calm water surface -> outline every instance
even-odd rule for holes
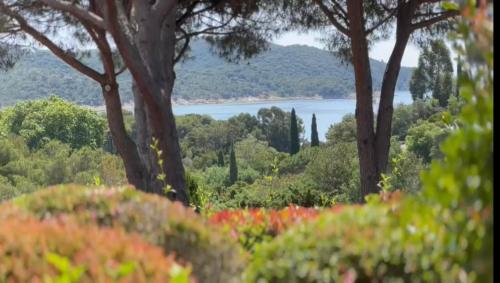
[[[305,133],[305,138],[310,140],[312,113],[316,114],[319,137],[324,142],[325,136],[330,126],[341,121],[343,116],[350,113],[354,114],[355,108],[355,100],[351,99],[325,99],[323,100],[291,100],[245,104],[216,104],[194,105],[179,105],[174,107],[174,115],[180,115],[193,114],[208,115],[218,120],[225,120],[241,113],[248,113],[252,115],[257,115],[258,110],[262,108],[268,108],[275,106],[287,111],[291,111],[295,107],[296,114],[304,121]],[[401,92],[396,92],[394,100],[394,105],[403,104],[411,104],[413,101],[409,92],[405,91]],[[378,101],[373,104],[378,107]]]

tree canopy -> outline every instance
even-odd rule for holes
[[[430,93],[432,98],[438,100],[440,105],[444,107],[447,105],[449,97],[453,94],[453,68],[450,56],[450,52],[443,40],[434,40],[429,45],[425,45],[419,58],[418,65],[413,74],[410,83],[410,91],[414,100],[427,98],[426,95]]]

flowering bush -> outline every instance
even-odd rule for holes
[[[305,208],[291,205],[288,207],[280,210],[264,209],[227,210],[218,212],[209,217],[209,223],[221,226],[228,230],[231,236],[236,239],[248,250],[253,251],[256,244],[267,241],[282,233],[289,228],[298,224],[315,219],[325,209]],[[340,212],[345,206],[336,206],[327,210],[331,212]]]
[[[22,219],[10,218],[2,220],[0,228],[0,282],[138,282],[195,282],[189,280],[189,270],[183,270],[174,260],[172,256],[166,258],[161,249],[146,242],[136,235],[130,235],[116,229],[100,229],[91,226],[81,227],[75,223],[66,222],[64,225],[53,221],[49,222],[42,222],[31,219]]]
[[[236,242],[225,235],[207,227],[205,221],[190,209],[184,207],[178,203],[173,203],[159,196],[142,193],[134,189],[125,187],[115,188],[88,188],[76,186],[62,186],[44,190],[15,199],[6,205],[14,206],[42,220],[47,219],[71,220],[83,224],[122,228],[129,232],[138,233],[149,242],[164,248],[165,254],[174,254],[179,262],[192,265],[194,276],[201,282],[239,282],[244,264],[243,254]]]

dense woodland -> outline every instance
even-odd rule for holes
[[[355,0],[133,1],[0,0],[0,70],[37,89],[24,88],[26,94],[12,94],[10,104],[0,110],[0,282],[86,282],[261,283],[400,282],[493,282],[493,1],[369,1]],[[223,121],[197,114],[174,116],[171,103],[180,90],[195,96],[222,97],[240,96],[247,91],[246,79],[255,80],[264,91],[278,88],[283,96],[308,96],[321,89],[326,98],[353,89],[357,110],[329,128],[325,142],[319,142],[315,115],[310,125],[292,109],[289,113],[277,107],[261,108],[255,116],[243,113]],[[290,31],[324,31],[324,42],[331,53],[298,46],[285,48],[268,45],[271,37]],[[49,52],[60,60],[54,69],[66,73],[74,69],[75,82],[62,74],[42,79],[61,93],[47,96],[46,88],[29,79],[30,70],[45,75],[43,59],[56,64]],[[368,58],[371,44],[388,37],[395,32],[395,44],[385,66]],[[422,47],[418,65],[412,72],[401,67],[404,50],[412,42]],[[407,84],[414,100],[410,105],[393,105],[394,93],[402,84]],[[83,106],[99,92],[107,112],[100,113]],[[135,102],[134,112],[122,110],[122,98],[127,96]],[[458,55],[456,73],[444,37]],[[30,53],[25,46],[43,44],[49,51]],[[23,60],[37,57],[39,67],[32,69]],[[99,54],[89,59],[82,46],[89,46]],[[303,72],[305,61],[317,66],[317,71]],[[290,69],[277,57],[294,59]],[[373,98],[380,88],[379,107],[374,108]],[[183,90],[185,78],[196,91]],[[201,73],[190,72],[189,64],[197,66]],[[271,75],[262,75],[257,67],[267,70]],[[311,129],[311,136],[303,136],[306,128]],[[130,84],[122,84],[125,73]],[[192,54],[206,54],[191,60]]]
[[[291,113],[275,107],[261,109],[256,116],[241,114],[224,121],[201,115],[194,114],[176,117],[183,160],[188,175],[191,205],[205,209],[208,204],[215,206],[219,209],[257,207],[281,208],[294,204],[306,207],[328,206],[334,203],[355,203],[359,198],[359,173],[356,148],[356,122],[353,115],[346,115],[341,122],[331,126],[327,134],[327,141],[317,146],[311,146],[311,138],[303,136],[305,126],[299,116],[297,121],[300,149],[296,154],[291,154]],[[72,183],[87,185],[98,183],[114,186],[127,184],[122,162],[117,154],[103,115],[70,103],[56,97],[47,99],[21,103],[0,112],[0,127],[2,146],[0,169],[2,176],[2,199],[37,190],[50,185]],[[447,136],[463,101],[460,97],[452,96],[448,107],[441,107],[436,99],[417,100],[412,105],[401,105],[395,108],[391,155],[391,167],[388,185],[394,190],[416,193],[420,190],[419,173],[430,165],[431,160],[443,159],[438,146]],[[132,113],[126,113],[126,126],[131,136],[136,139],[137,131]],[[231,149],[234,149],[237,171],[236,183],[230,179]],[[450,116],[443,120],[445,113]]]

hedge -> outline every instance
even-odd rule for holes
[[[192,264],[194,276],[201,282],[239,282],[244,268],[245,258],[242,250],[237,243],[224,234],[210,228],[205,221],[190,209],[184,207],[178,203],[173,203],[159,196],[143,193],[131,188],[124,187],[116,188],[88,188],[70,185],[51,188],[17,198],[12,201],[12,205],[16,206],[40,219],[51,219],[70,218],[82,224],[94,224],[106,227],[123,227],[126,231],[137,233],[149,242],[162,247],[166,254],[175,254],[178,262]]]
[[[458,282],[462,279],[472,280],[474,276],[461,265],[460,258],[461,243],[456,243],[449,227],[453,225],[442,218],[434,218],[433,212],[418,210],[424,207],[412,198],[387,203],[375,202],[361,207],[349,207],[336,214],[324,212],[316,220],[296,226],[269,242],[257,246],[253,259],[246,273],[246,282],[305,282]]]
[[[12,217],[8,219],[3,219],[0,228],[0,282],[116,282],[195,282],[188,280],[189,270],[182,270],[172,257],[165,257],[161,249],[146,242],[136,235],[130,235],[118,229],[100,229],[91,226],[81,227],[75,223],[67,222],[63,224],[54,221],[44,222],[26,218],[18,219]]]

